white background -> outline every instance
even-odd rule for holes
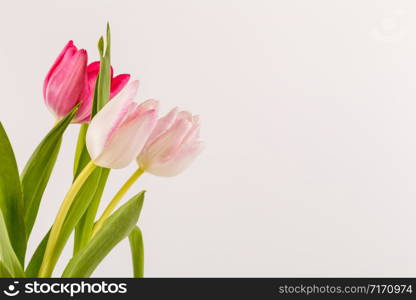
[[[0,11],[0,67],[1,104],[0,118],[9,134],[21,169],[35,147],[54,122],[42,99],[42,82],[54,59],[69,39],[89,51],[90,61],[97,60],[96,41],[104,32],[107,19],[111,24],[113,40],[112,62],[116,72],[130,73],[141,81],[139,101],[152,97],[161,100],[165,111],[176,105],[201,115],[207,149],[189,170],[177,177],[168,179],[147,175],[131,190],[130,196],[144,188],[149,190],[139,223],[144,233],[146,256],[145,275],[149,277],[168,276],[416,276],[416,5],[414,1],[285,1],[199,0],[153,1],[2,1]],[[64,144],[43,201],[30,245],[32,251],[52,222],[59,204],[70,184],[74,148],[78,127],[74,125],[67,131]],[[93,276],[131,276],[129,245],[125,240],[107,257]],[[135,168],[133,163],[128,169],[112,171],[103,201],[105,204]],[[72,250],[68,247],[55,275],[59,275]]]

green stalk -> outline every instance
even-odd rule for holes
[[[110,215],[116,207],[117,205],[125,194],[135,182],[144,172],[144,170],[140,168],[138,168],[130,177],[124,184],[116,194],[108,205],[99,219],[96,223],[93,229],[91,236],[92,237],[95,235],[102,226],[104,222]]]
[[[57,215],[54,223],[51,230],[46,249],[42,264],[39,273],[39,277],[50,277],[52,273],[57,260],[57,256],[55,254],[55,247],[59,238],[60,232],[64,223],[67,214],[75,197],[82,186],[86,180],[96,167],[96,165],[91,161],[90,161],[76,179],[73,183],[70,189],[66,195],[62,203]]]

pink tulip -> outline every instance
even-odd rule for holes
[[[82,102],[80,107],[73,121],[75,123],[82,123],[90,121],[93,100],[95,88],[96,83],[100,67],[100,62],[96,61],[88,65],[86,70],[87,76],[87,84],[85,85],[84,92],[82,96]],[[123,87],[127,84],[130,78],[130,74],[120,74],[113,78],[113,69],[111,66],[111,78],[110,95],[110,99],[111,99],[120,92]]]
[[[148,140],[143,150],[138,156],[137,161],[140,167],[144,170],[155,175],[168,177],[177,175],[186,169],[200,153],[203,149],[203,143],[199,139],[199,133],[200,129],[199,118],[186,111],[179,112],[176,107],[165,116],[159,120]]]
[[[44,99],[47,106],[58,120],[67,115],[78,103],[82,102],[77,112],[72,121],[74,123],[84,123],[90,120],[93,97],[95,85],[99,70],[100,62],[94,62],[87,66],[87,53],[84,49],[79,50],[74,46],[73,41],[69,41],[58,57],[45,78],[43,90]],[[116,95],[127,83],[130,77],[128,74],[122,74],[113,78],[113,71],[111,68],[111,76],[110,99]]]
[[[84,92],[84,86],[86,82],[87,52],[83,49],[78,50],[76,46],[74,46],[73,41],[69,41],[60,54],[49,71],[44,81],[43,92],[44,99],[47,106],[56,117],[58,119],[60,119],[70,112],[80,101],[81,97]]]
[[[87,148],[92,159],[96,165],[109,168],[122,168],[127,166],[141,151],[157,122],[157,114],[159,103],[154,100],[148,100],[141,104],[133,102],[135,96],[138,88],[138,81],[133,81],[124,88],[114,99],[104,106],[92,120],[88,129],[86,137],[86,142]]]

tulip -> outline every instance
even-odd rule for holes
[[[177,175],[186,169],[201,152],[203,149],[203,142],[199,140],[199,133],[200,129],[199,118],[186,111],[178,112],[178,108],[174,108],[164,117],[159,120],[147,142],[143,150],[138,157],[137,161],[141,169],[158,176],[168,177]]]
[[[104,106],[92,120],[88,129],[86,137],[86,146],[93,162],[98,166],[116,169],[126,167],[141,151],[157,122],[157,114],[159,103],[155,100],[148,100],[141,104],[134,102],[133,101],[138,89],[138,81],[133,81],[122,90],[114,99]]]
[[[93,62],[87,66],[87,53],[84,49],[78,50],[71,40],[69,41],[56,60],[46,77],[44,82],[43,93],[46,105],[56,117],[59,120],[68,114],[77,104],[81,102],[80,106],[71,123],[84,123],[90,121],[94,92],[100,66],[100,62]],[[113,77],[113,70],[111,67],[110,95],[110,99],[114,97],[125,86],[129,80],[130,74],[123,74]]]
[[[199,139],[199,133],[200,129],[199,118],[186,111],[178,112],[178,108],[174,108],[164,117],[159,119],[155,125],[146,143],[137,158],[139,168],[132,174],[115,195],[105,209],[103,213],[94,226],[92,233],[92,237],[98,232],[106,220],[114,210],[122,198],[135,182],[145,171],[155,175],[167,177],[174,176],[185,170],[200,153],[203,149],[203,144]],[[92,125],[95,119],[94,118],[91,124]]]
[[[82,94],[84,93],[84,87],[87,79],[86,75],[87,61],[87,52],[83,49],[78,50],[73,41],[69,41],[60,54],[49,71],[44,81],[43,92],[45,103],[51,112],[55,115],[58,120],[62,118],[66,115],[80,102]]]
[[[82,123],[90,121],[91,115],[92,105],[96,83],[99,72],[100,66],[100,62],[96,61],[88,65],[86,70],[87,82],[84,88],[84,93],[81,98],[82,102],[73,120],[73,123]],[[113,69],[111,66],[110,89],[110,99],[111,99],[120,92],[123,87],[127,84],[130,78],[130,74],[121,74],[113,78]]]

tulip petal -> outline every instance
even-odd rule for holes
[[[168,113],[163,117],[159,119],[155,128],[152,132],[147,143],[149,145],[150,145],[160,136],[166,132],[168,128],[170,128],[173,124],[177,116],[178,112],[178,108],[176,107],[175,107]]]
[[[192,127],[184,138],[181,144],[182,145],[188,145],[194,143],[199,137],[200,129],[200,125],[198,124],[193,124],[193,126]]]
[[[100,156],[111,137],[127,115],[129,107],[137,93],[139,83],[138,81],[134,81],[129,84],[111,101],[104,106],[91,122],[86,137],[87,146],[89,153],[93,160]]]
[[[153,162],[162,160],[167,157],[171,156],[172,154],[181,143],[183,139],[192,126],[192,124],[185,120],[177,120],[171,128],[167,130],[165,134],[156,139],[152,144],[146,147],[146,151],[142,153],[139,159],[141,165],[145,170]]]
[[[89,79],[87,78],[86,77],[84,87],[84,91],[80,98],[81,100],[81,104],[72,122],[73,123],[83,123],[89,121],[91,114],[93,98],[94,89],[95,83],[91,86],[89,83]]]
[[[130,119],[122,124],[114,133],[111,138],[105,146],[105,150],[93,161],[99,166],[118,169],[126,167],[140,152],[144,146],[151,131],[154,127],[157,121],[157,114],[156,110],[151,110],[143,114],[139,114],[134,118]]]
[[[44,98],[46,98],[46,89],[50,78],[60,64],[66,52],[71,48],[75,48],[76,51],[77,49],[74,45],[72,40],[70,40],[63,49],[56,59],[46,76],[45,81],[44,79],[43,94]]]
[[[100,68],[100,61],[96,61],[89,64],[86,69],[87,77],[86,83],[84,87],[84,91],[81,97],[82,103],[76,115],[73,120],[73,123],[83,123],[89,121],[91,116],[92,105],[95,88]],[[121,74],[114,78],[111,78],[111,82],[110,99],[111,99],[121,91],[125,86],[128,82],[130,78],[130,74]],[[113,70],[111,67],[111,74],[113,74]]]
[[[113,78],[112,79],[111,84],[110,95],[110,99],[112,98],[120,92],[128,82],[130,78],[130,75],[128,74],[121,74]]]
[[[60,118],[70,112],[73,108],[80,100],[85,82],[85,72],[87,60],[87,55],[86,51],[82,49],[73,54],[71,53],[72,49],[69,49],[65,54],[60,65],[56,69],[56,70],[49,80],[48,85],[45,91],[45,102],[52,112]]]
[[[87,73],[95,74],[98,75],[100,67],[100,63],[99,61],[95,61],[91,63],[87,66]]]
[[[183,147],[176,152],[174,156],[166,160],[158,161],[151,165],[146,171],[153,174],[158,176],[171,177],[177,175],[185,170],[195,159],[203,150],[204,146],[203,142],[196,142],[189,146]]]
[[[191,122],[193,121],[193,117],[191,113],[187,111],[182,111],[178,113],[177,120],[183,119],[185,120],[189,120],[187,121]]]
[[[83,123],[89,121],[91,116],[92,105],[96,82],[99,72],[100,61],[96,61],[89,64],[86,69],[86,81],[84,85],[84,91],[81,97],[82,101],[80,108],[78,110],[76,115],[73,120],[73,123]]]
[[[128,122],[151,110],[153,110],[158,111],[159,107],[159,102],[156,100],[151,99],[139,104],[135,102],[131,103],[129,108],[128,110],[128,114],[124,120],[123,119],[123,123]]]

